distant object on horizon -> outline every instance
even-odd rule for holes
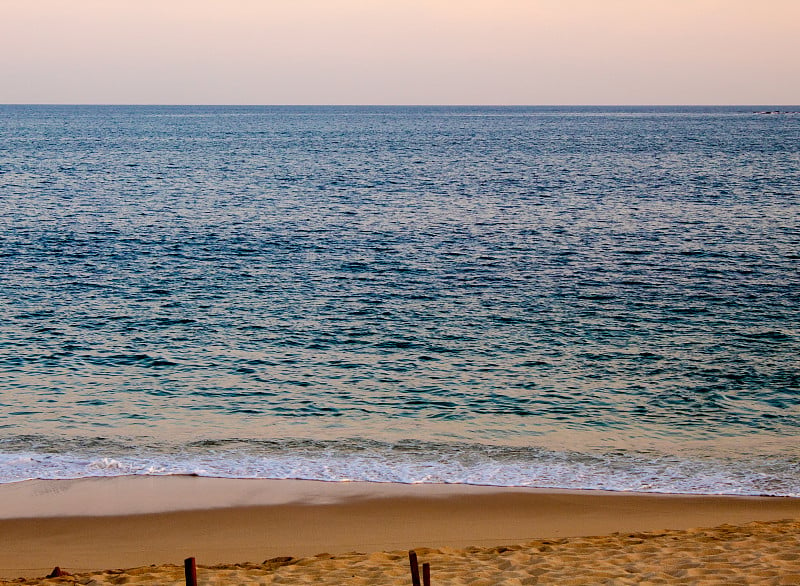
[[[773,110],[770,110],[766,111],[759,111],[754,113],[763,114],[800,114],[800,111],[789,111]]]

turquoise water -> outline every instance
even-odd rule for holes
[[[116,474],[200,474],[216,476],[485,484],[682,492],[800,495],[800,368],[800,114],[756,114],[765,108],[560,108],[90,107],[0,106],[0,481]]]

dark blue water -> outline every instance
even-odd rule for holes
[[[0,481],[131,473],[453,482],[640,490],[800,495],[800,271],[800,114],[755,114],[764,108],[508,108],[82,107],[0,106]]]

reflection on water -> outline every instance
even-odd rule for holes
[[[720,462],[775,464],[795,485],[798,454],[791,441],[800,423],[798,306],[800,117],[762,117],[742,109],[364,108],[0,107],[0,355],[0,439],[10,454],[36,453],[74,437],[70,458],[121,457],[119,445],[132,444],[170,471],[193,440],[256,441],[241,456],[260,458],[260,441],[308,440],[326,458],[316,441],[393,446],[412,439],[430,447],[432,463],[476,450],[484,458],[469,478],[534,477],[534,472],[492,472],[491,446],[542,449],[577,457],[620,451],[620,462],[641,451],[667,458],[716,458]],[[398,464],[391,449],[379,449],[386,470]],[[16,475],[39,474],[36,459]],[[297,446],[284,445],[285,458],[297,457]]]

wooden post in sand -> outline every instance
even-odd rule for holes
[[[423,563],[423,586],[431,586],[430,569],[430,564],[426,562],[427,563]]]
[[[416,552],[413,550],[409,550],[409,557],[410,565],[412,580],[412,586],[421,586],[418,562]]]
[[[197,586],[196,561],[194,557],[186,558],[184,564],[185,570],[185,576],[186,586]]]

